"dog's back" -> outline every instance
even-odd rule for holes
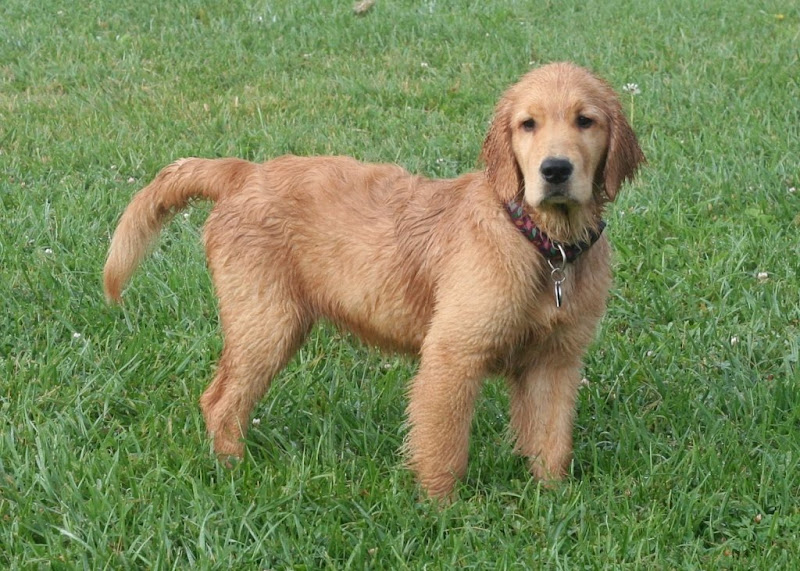
[[[257,276],[286,284],[287,291],[303,292],[298,297],[311,319],[326,318],[345,327],[371,343],[418,354],[433,310],[437,275],[449,257],[445,251],[452,239],[443,235],[453,213],[449,206],[462,198],[454,185],[412,176],[396,165],[367,164],[345,157],[304,157],[284,156],[261,165],[261,182],[218,203],[208,218],[205,233],[207,256],[214,276],[228,273],[233,265],[247,264]]]

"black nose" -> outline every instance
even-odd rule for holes
[[[545,181],[551,184],[559,184],[564,182],[569,178],[573,171],[573,165],[569,160],[551,157],[546,159],[541,163],[540,172]]]

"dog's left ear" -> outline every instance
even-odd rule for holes
[[[505,203],[515,199],[521,190],[523,181],[521,172],[516,160],[511,143],[510,106],[509,102],[504,99],[498,105],[480,154],[480,158],[485,164],[485,170],[488,181],[497,194],[500,200]]]
[[[616,101],[609,113],[610,137],[606,160],[604,168],[604,190],[610,200],[614,200],[621,185],[627,180],[632,179],[639,165],[646,160],[637,140],[636,135],[625,117],[619,102]]]

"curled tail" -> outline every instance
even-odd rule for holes
[[[217,201],[238,191],[248,183],[257,172],[259,165],[239,159],[206,159],[188,158],[179,160],[163,169],[150,184],[136,194],[125,210],[112,237],[104,272],[104,286],[106,298],[110,301],[119,302],[122,290],[157,237],[164,223],[176,213],[186,207],[191,198],[202,198]]]

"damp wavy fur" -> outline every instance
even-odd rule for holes
[[[504,374],[511,394],[510,420],[517,451],[527,457],[533,476],[547,481],[565,476],[572,454],[572,426],[582,358],[603,313],[610,284],[609,247],[605,236],[566,269],[565,306],[557,310],[547,264],[509,219],[503,203],[521,197],[528,212],[545,233],[564,242],[579,241],[596,225],[607,202],[614,199],[624,181],[632,177],[643,156],[612,89],[588,70],[563,62],[532,70],[502,96],[480,155],[486,168],[451,180],[434,180],[412,175],[396,165],[363,163],[347,157],[282,157],[259,164],[237,159],[184,159],[168,166],[130,201],[113,236],[104,272],[105,295],[115,302],[167,219],[197,197],[215,202],[205,225],[204,244],[219,304],[224,346],[214,379],[199,401],[217,454],[241,456],[250,414],[275,377],[304,341],[314,323],[324,318],[378,346],[420,356],[420,366],[408,389],[406,454],[423,490],[432,497],[447,498],[466,469],[469,435],[474,403],[486,376]],[[555,156],[572,166],[566,181],[544,180],[541,162]]]

